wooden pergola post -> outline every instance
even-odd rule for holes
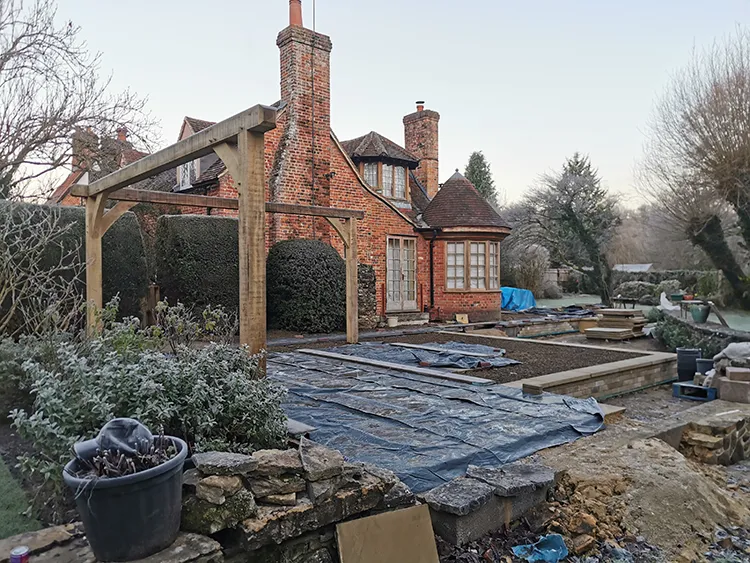
[[[346,321],[347,343],[358,343],[358,272],[356,220],[351,217],[342,219],[327,218],[328,221],[341,238],[344,244],[346,268]]]
[[[325,217],[344,242],[346,265],[346,308],[347,342],[358,342],[358,300],[356,220],[364,217],[364,213],[358,210],[269,202],[265,202],[265,152],[264,133],[275,127],[276,110],[263,106],[257,106],[212,126],[173,145],[147,156],[88,185],[75,185],[71,191],[74,196],[86,198],[86,264],[87,332],[93,333],[99,330],[100,317],[98,312],[103,305],[102,286],[102,253],[101,238],[116,220],[139,202],[238,210],[240,323],[240,343],[248,346],[251,353],[256,354],[266,348],[266,277],[265,216],[266,212]],[[214,151],[224,163],[235,182],[239,199],[233,199],[176,193],[155,192],[128,188],[132,184],[205,155]],[[110,199],[119,202],[105,213],[106,202]]]
[[[240,343],[248,346],[253,355],[258,353],[266,347],[266,263],[265,240],[265,198],[264,161],[265,147],[263,134],[241,132],[238,137],[238,176],[234,176],[238,191],[239,215],[238,233],[239,237],[240,331]]]

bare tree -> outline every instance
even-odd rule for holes
[[[714,265],[722,271],[732,287],[736,297],[745,307],[750,307],[750,283],[742,267],[746,260],[742,253],[750,248],[750,32],[739,28],[734,36],[702,52],[695,52],[691,63],[674,77],[667,92],[659,102],[649,128],[649,136],[640,170],[640,185],[665,218],[708,255]],[[733,231],[738,232],[743,248],[739,254],[732,251],[729,239]]]
[[[7,202],[0,204],[0,334],[15,336],[22,334],[39,334],[51,329],[66,329],[80,316],[82,303],[82,280],[83,266],[80,250],[80,241],[75,237],[68,236],[73,224],[62,222],[59,209]]]
[[[617,199],[602,186],[596,170],[592,168],[588,158],[577,154],[567,160],[561,173],[543,176],[540,183],[529,191],[525,197],[522,206],[523,212],[519,218],[514,235],[519,243],[541,245],[549,251],[551,260],[568,266],[586,276],[597,289],[603,303],[611,304],[612,268],[607,255],[609,246],[620,223]]]
[[[114,94],[109,92],[110,80],[100,77],[100,55],[91,53],[80,37],[80,29],[70,21],[59,26],[55,22],[56,8],[53,0],[0,0],[0,198],[8,199],[21,197],[32,191],[39,191],[49,173],[66,164],[71,157],[71,137],[76,130],[89,131],[100,138],[112,138],[118,129],[126,127],[132,138],[147,146],[153,141],[154,122],[145,112],[145,100],[128,91]]]

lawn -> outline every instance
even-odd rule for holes
[[[41,526],[37,521],[27,518],[21,514],[28,508],[28,501],[23,491],[16,480],[12,476],[2,459],[0,459],[0,539],[8,537],[28,531],[37,529]]]

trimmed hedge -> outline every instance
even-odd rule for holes
[[[294,331],[311,333],[330,332],[344,329],[346,320],[345,297],[346,293],[345,274],[345,262],[333,247],[320,241],[312,240],[290,240],[277,243],[270,250],[267,261],[267,298],[268,322],[270,327]]]
[[[700,348],[704,358],[712,358],[732,342],[750,342],[750,333],[729,329],[716,325],[697,325],[689,320],[678,318],[677,316],[654,309],[653,318],[649,318],[650,321],[656,320],[657,324],[655,331],[656,338],[670,351],[674,352],[678,347]]]
[[[119,313],[124,316],[139,316],[141,309],[141,299],[146,296],[148,289],[148,281],[145,250],[138,222],[134,214],[129,211],[111,226],[102,239],[102,256],[103,293],[105,302],[119,293],[120,299]],[[0,202],[0,216],[11,212],[13,206],[33,207],[39,213],[59,212],[62,225],[72,225],[66,236],[72,244],[80,244],[80,260],[85,263],[85,209],[81,207],[61,207],[39,206],[31,204],[12,204],[8,202]],[[50,266],[56,262],[53,249],[49,255]],[[85,280],[81,280],[81,292],[85,290]]]
[[[180,302],[191,307],[202,309],[209,305],[222,306],[228,311],[237,312],[239,307],[238,230],[237,218],[190,215],[164,215],[157,220],[155,256],[156,277],[161,290],[161,296],[173,304]]]

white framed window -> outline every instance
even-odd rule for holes
[[[397,198],[406,199],[406,175],[404,167],[399,166],[394,168],[393,197]]]
[[[383,163],[382,166],[382,194],[388,197],[393,197],[393,171],[394,167],[392,165]]]
[[[448,289],[463,289],[465,282],[465,263],[464,256],[465,246],[464,242],[447,242],[446,267],[446,285]]]
[[[489,289],[499,289],[500,287],[499,251],[499,243],[495,242],[488,242],[489,252]]]
[[[475,291],[498,290],[500,286],[499,242],[472,241],[446,242],[446,290],[464,290]]]
[[[486,289],[486,248],[485,243],[478,243],[472,242],[470,245],[470,272],[469,276],[471,289]]]
[[[378,179],[377,174],[378,162],[364,162],[364,179],[368,186],[378,188]]]
[[[190,188],[194,179],[194,161],[190,161],[181,165],[180,170],[179,184],[181,189],[186,189]]]

